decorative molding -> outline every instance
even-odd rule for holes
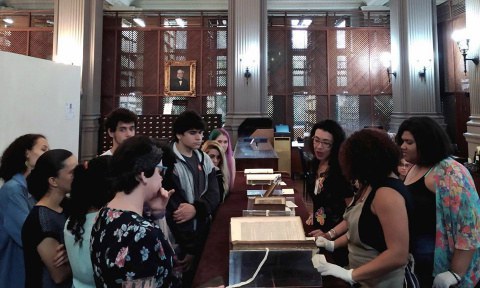
[[[197,10],[228,10],[228,0],[131,0],[104,0],[106,10],[180,10],[186,11]],[[389,6],[389,0],[368,0],[364,1],[360,0],[305,0],[301,1],[283,0],[267,0],[267,8],[272,11],[279,10],[301,11],[310,10],[356,10],[366,6],[381,7]],[[54,0],[0,0],[0,6],[4,5],[15,9],[28,10],[52,10],[54,6]],[[447,1],[445,0],[436,0],[437,6]],[[374,10],[379,8],[365,8],[369,10]]]

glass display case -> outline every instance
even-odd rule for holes
[[[322,287],[322,278],[319,272],[313,266],[311,260],[313,254],[317,253],[317,248],[311,249],[299,249],[291,250],[287,249],[277,250],[270,250],[263,265],[256,276],[251,283],[247,284],[241,287]],[[229,286],[249,279],[253,276],[260,265],[266,254],[266,250],[231,250],[229,257]]]

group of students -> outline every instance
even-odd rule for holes
[[[135,136],[137,117],[133,112],[120,107],[108,115],[105,125],[114,145],[100,156],[79,165],[72,152],[61,149],[50,149],[46,137],[38,134],[23,135],[11,143],[3,153],[0,164],[0,177],[6,182],[0,189],[0,287],[73,287],[133,287],[141,281],[146,287],[190,287],[215,211],[233,188],[235,173],[235,163],[229,135],[224,129],[216,129],[210,133],[210,140],[203,142],[204,123],[198,113],[187,111],[178,116],[173,126],[175,138],[170,144],[162,144],[145,136]],[[333,120],[323,120],[312,127],[310,148],[314,155],[307,187],[313,202],[313,211],[306,223],[312,227],[310,234],[324,253],[331,253],[335,264],[325,262],[318,253],[312,259],[314,267],[323,275],[332,275],[351,284],[359,283],[364,287],[403,287],[407,262],[413,258],[421,287],[475,287],[480,278],[480,201],[471,176],[464,166],[449,157],[451,146],[445,131],[429,117],[412,117],[401,124],[394,143],[386,132],[376,129],[362,129],[347,138],[341,126]],[[398,178],[400,158],[412,164],[403,181]]]
[[[215,211],[233,187],[235,165],[229,135],[221,128],[213,131],[202,147],[205,124],[199,115],[192,111],[187,111],[178,116],[173,125],[175,138],[171,143],[163,144],[146,136],[135,135],[137,116],[127,109],[119,108],[109,114],[105,123],[106,128],[113,141],[112,148],[100,156],[80,164],[71,152],[63,149],[50,149],[46,137],[38,134],[26,134],[14,140],[3,153],[0,165],[0,177],[4,182],[0,190],[0,287],[93,287],[133,287],[140,282],[147,287],[191,287],[196,268]]]
[[[324,120],[314,125],[310,133],[311,141],[310,148],[314,155],[307,190],[313,201],[313,211],[306,223],[312,227],[310,235],[316,237],[316,243],[322,253],[330,254],[335,264],[327,262],[319,253],[312,258],[313,265],[321,274],[335,276],[351,284],[358,283],[363,287],[410,287],[406,283],[423,287],[480,287],[480,200],[470,173],[464,166],[451,158],[451,144],[447,134],[439,124],[429,117],[411,117],[401,124],[393,142],[386,132],[379,129],[367,128],[356,132],[347,138],[341,126],[333,120]],[[415,283],[411,275],[416,275],[419,283]]]

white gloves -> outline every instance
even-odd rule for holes
[[[341,279],[351,284],[353,284],[356,282],[352,279],[352,275],[353,269],[347,270],[337,265],[331,264],[326,261],[324,256],[319,254],[315,254],[312,258],[312,262],[314,267],[317,271],[321,273],[322,276],[333,276]]]
[[[314,268],[318,270],[318,266],[319,267],[324,264],[327,263],[325,256],[322,254],[315,254],[312,258],[312,263],[314,267]]]
[[[334,251],[334,241],[327,240],[326,238],[319,236],[316,240],[316,246],[318,247],[322,247],[326,249],[327,251],[332,252]]]
[[[461,278],[458,274],[448,271],[446,271],[436,275],[434,279],[433,286],[433,288],[447,288],[453,285],[455,285],[459,283]]]

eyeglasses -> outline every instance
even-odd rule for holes
[[[410,169],[413,165],[414,164],[408,163],[400,163],[398,166],[399,168]]]
[[[168,168],[168,167],[163,166],[159,164],[155,166],[157,167],[155,168],[158,168],[159,172],[160,175],[163,176],[164,176]]]
[[[316,145],[320,145],[322,147],[329,149],[331,148],[333,143],[329,141],[321,139],[317,137],[313,137],[313,144]]]

